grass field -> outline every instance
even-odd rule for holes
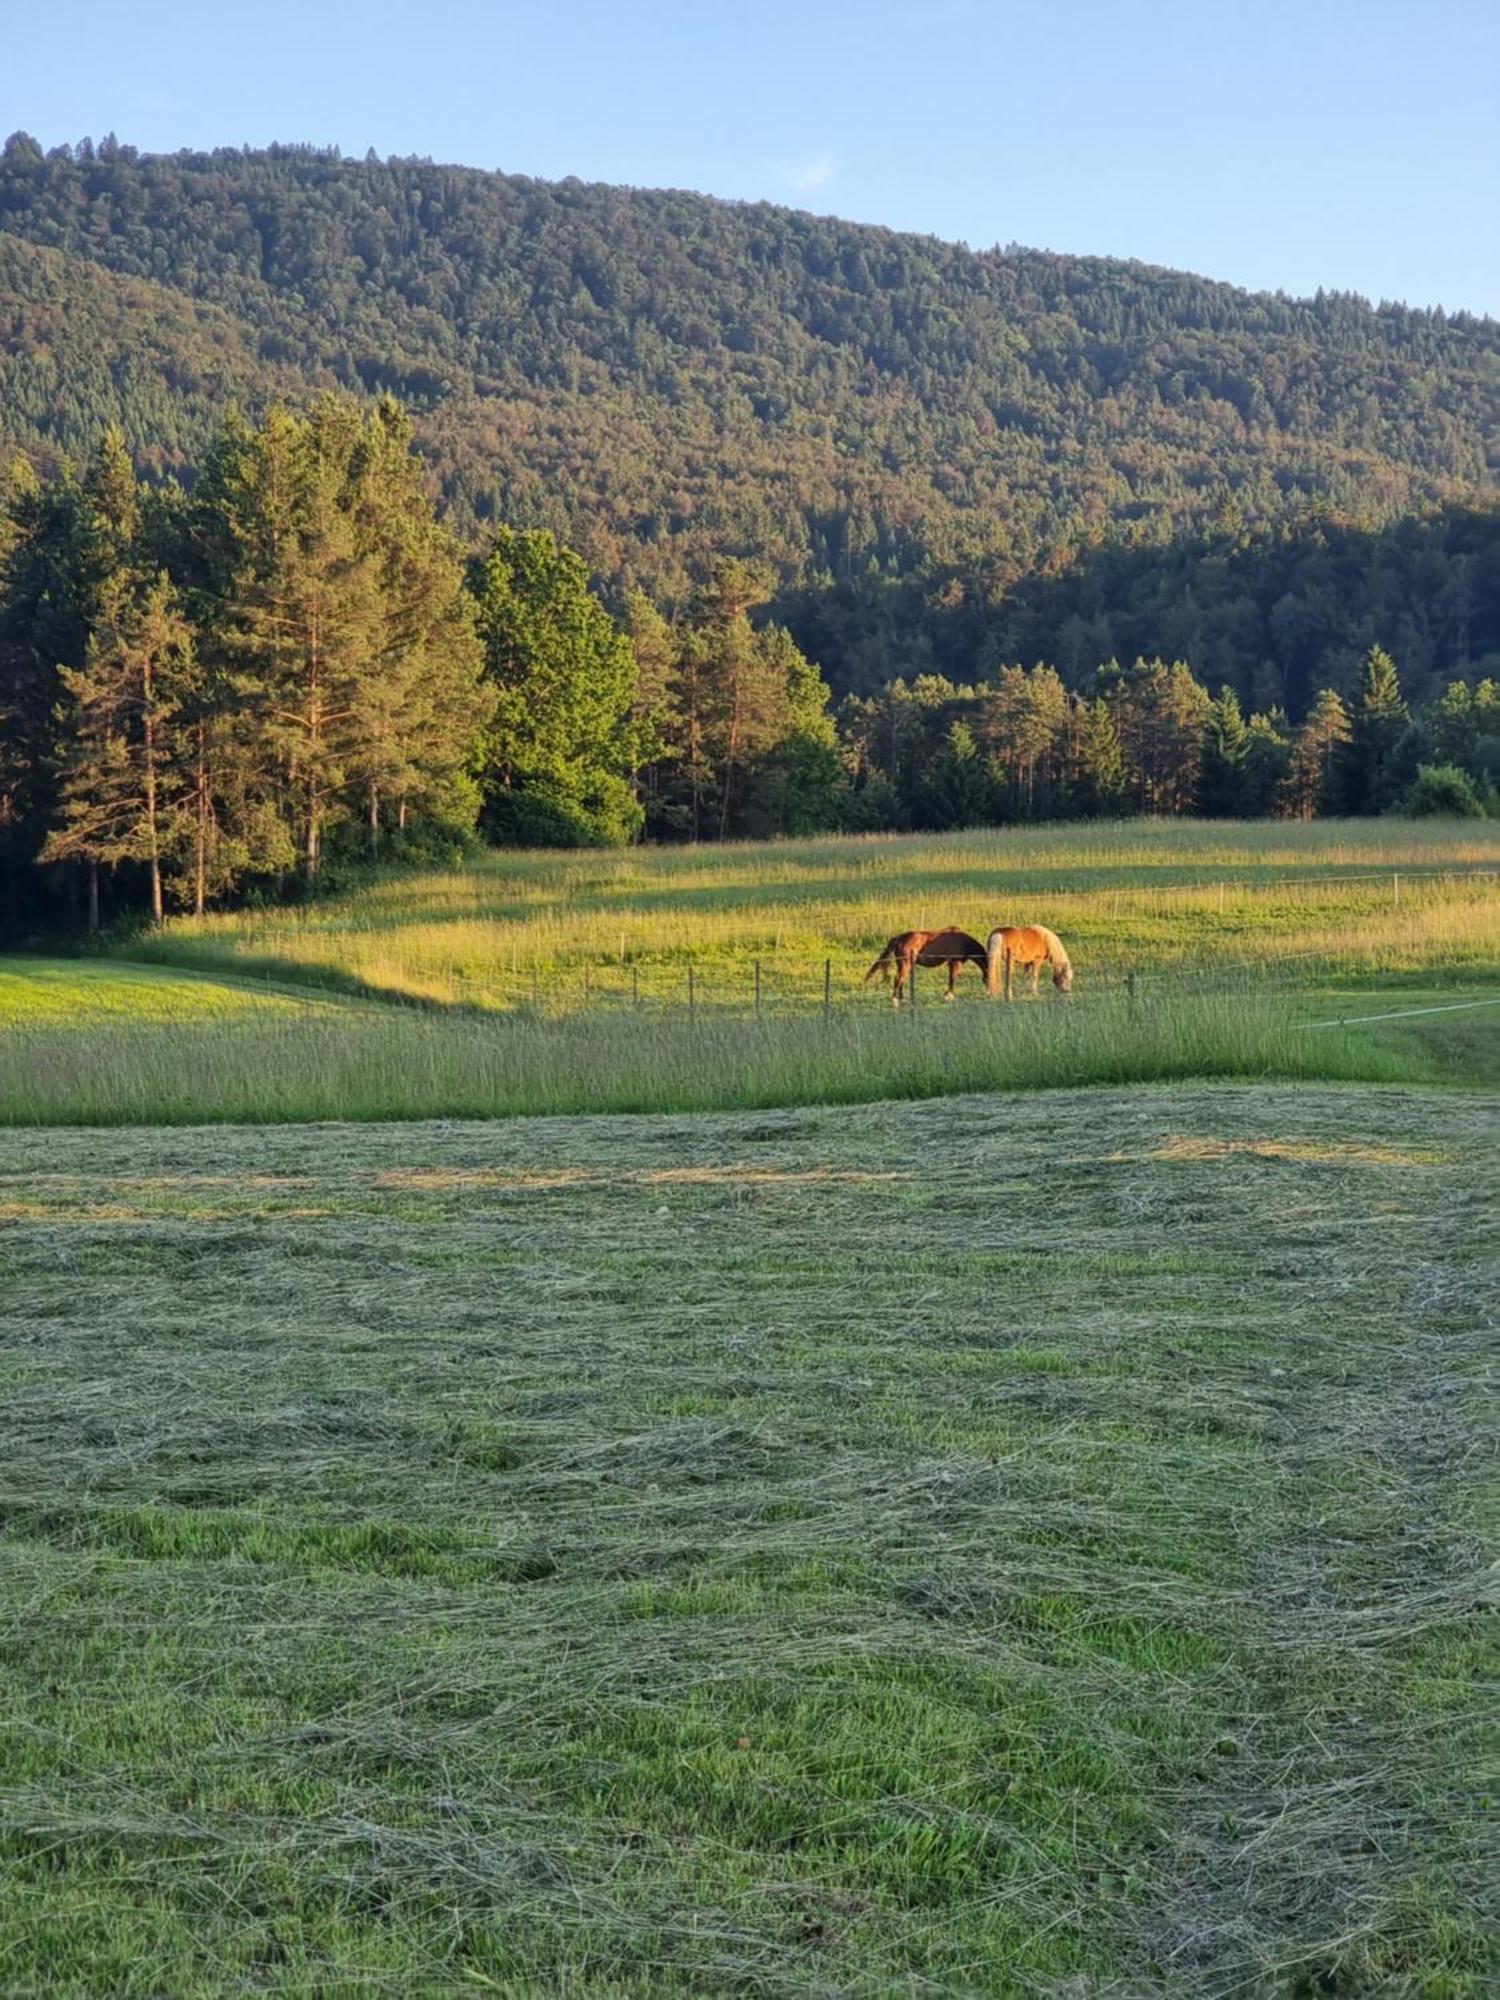
[[[0,1120],[9,1124],[240,1121],[712,1109],[1212,1076],[1478,1083],[1500,1082],[1500,826],[1368,823],[1190,827],[1179,823],[618,854],[497,854],[450,873],[391,877],[299,909],[174,922],[101,960],[12,962],[0,979]],[[998,918],[1044,918],[1065,933],[1079,977],[1070,1003],[996,1007],[966,972],[955,1008],[939,1005],[940,975],[927,976],[915,1014],[895,1019],[861,977],[892,929],[953,919],[983,934]],[[1383,1011],[1411,1018],[1342,1030],[1309,1023]]]
[[[1492,972],[1500,939],[1500,824],[1372,821],[1222,824],[1161,822],[610,853],[495,853],[446,874],[398,875],[301,909],[174,920],[163,932],[125,944],[126,955],[175,966],[304,979],[336,989],[494,1010],[597,1011],[606,1004],[685,1005],[687,966],[695,968],[697,1004],[743,1010],[753,1003],[755,960],[760,959],[765,1007],[818,1003],[830,959],[836,1001],[858,1000],[863,972],[893,931],[956,924],[983,937],[999,922],[1044,921],[1065,935],[1084,981],[1098,988],[1162,969],[1218,991],[1226,982],[1410,976],[1417,983]]]
[[[1497,1991],[1494,1347],[1497,1187],[1492,1099],[1410,1090],[1212,1086],[675,1119],[0,1135],[0,1347],[5,1375],[0,1752],[0,1988],[7,1994],[1409,1995],[1451,2000]]]
[[[1052,2000],[1478,2000],[1500,1989],[1494,1328],[1500,1303],[1494,1091],[1500,1087],[1500,827],[1134,827],[629,855],[504,855],[449,874],[385,879],[303,909],[182,923],[94,956],[0,962],[0,1994],[133,2000],[263,1993],[315,1996],[1052,1996]],[[899,1015],[858,977],[894,928],[1034,918],[1065,933],[1079,973],[1070,1001],[939,1003],[937,978]]]

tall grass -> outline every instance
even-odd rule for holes
[[[158,963],[313,982],[331,988],[494,1009],[544,1006],[560,1011],[623,999],[682,1000],[690,963],[719,1004],[751,1002],[755,961],[761,961],[763,1004],[800,1004],[820,997],[827,963],[836,988],[847,993],[894,930],[956,923],[981,935],[998,922],[1043,920],[1065,933],[1084,980],[1117,980],[1133,967],[1168,964],[1203,975],[1380,969],[1467,976],[1500,955],[1500,829],[1387,823],[1192,825],[1176,822],[597,854],[493,854],[457,871],[391,877],[297,909],[178,920],[123,949]]]
[[[749,1019],[728,1013],[485,1017],[395,1008],[340,1008],[243,1016],[233,1022],[119,1026],[105,1036],[19,1028],[0,1040],[0,1122],[16,1125],[360,1120],[598,1112],[679,1112],[1213,1077],[1405,1080],[1413,1068],[1355,1030],[1310,1033],[1289,1005],[1270,997],[1157,996],[1135,1008],[1121,995],[1078,1004],[932,1006],[897,1015],[884,1008]]]

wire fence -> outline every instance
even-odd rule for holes
[[[1065,929],[1069,910],[1082,927],[1081,948],[1072,951],[1079,992],[1117,992],[1134,1001],[1168,984],[1174,994],[1228,994],[1285,987],[1320,963],[1330,972],[1385,963],[1389,946],[1383,934],[1361,939],[1355,925],[1435,908],[1446,901],[1485,907],[1500,895],[1500,868],[1361,870],[1315,877],[1277,877],[1269,881],[1215,880],[1109,889],[1062,886],[1029,896],[1019,921],[1044,914],[1051,927]],[[575,930],[561,932],[559,954],[524,956],[518,942],[473,981],[472,1000],[487,1008],[522,1008],[539,1015],[594,1009],[669,1009],[693,1016],[834,1012],[880,998],[880,986],[868,977],[878,945],[845,943],[824,951],[727,943],[699,952],[681,944],[667,948],[626,930],[610,935],[596,921],[585,944]],[[1310,945],[1283,943],[1266,921],[1276,916],[1275,895],[1295,890],[1295,914],[1331,923],[1326,937]],[[946,1002],[948,971],[941,966],[916,969],[903,1004],[916,1011]],[[1185,935],[1163,939],[1131,928],[1202,913],[1211,921]],[[984,976],[964,962],[952,982],[955,998],[982,996]],[[941,929],[949,919],[948,910],[920,911],[910,927]],[[1031,994],[1030,973],[1015,974],[1017,995]],[[1042,968],[1039,991],[1049,991],[1050,972]],[[1325,897],[1309,907],[1309,890]]]

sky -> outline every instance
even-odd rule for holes
[[[555,178],[567,176],[776,202],[988,247],[999,242],[1135,259],[1301,296],[1322,288],[1500,315],[1500,0],[1030,0],[742,0],[527,0],[407,0],[255,0],[8,0],[0,14],[0,134],[25,129],[47,146],[109,132],[146,152],[295,140]]]

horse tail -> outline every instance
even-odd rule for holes
[[[888,972],[893,961],[899,938],[894,936],[887,944],[880,955],[865,974],[862,984],[867,985],[875,976],[883,971]]]
[[[985,947],[985,986],[989,995],[994,998],[1000,994],[1004,951],[1004,932],[998,928],[989,934]]]

